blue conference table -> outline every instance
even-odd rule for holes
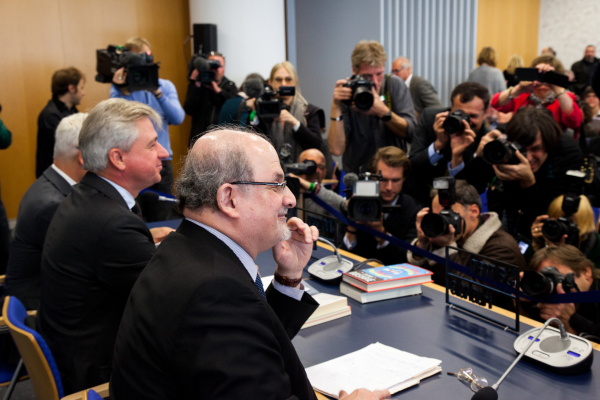
[[[349,298],[348,303],[353,310],[350,316],[301,330],[292,342],[306,368],[360,349],[372,343],[378,342],[421,356],[441,359],[443,372],[423,380],[419,385],[397,393],[393,398],[414,399],[470,399],[473,394],[470,388],[445,372],[456,372],[465,367],[472,367],[476,376],[486,378],[491,385],[496,382],[517,356],[512,345],[518,335],[463,311],[446,305],[444,288],[431,284],[423,285],[423,295],[381,301],[364,305]],[[595,361],[590,372],[574,376],[566,376],[553,373],[521,360],[498,388],[499,399],[593,399],[600,398],[600,364],[598,351],[594,351]],[[276,266],[270,250],[258,255],[256,262],[262,276],[272,275]],[[339,287],[324,284],[311,279],[309,284],[322,293],[339,294]],[[309,263],[333,253],[319,245]],[[508,318],[489,310],[485,313],[493,313],[495,319],[504,319],[510,325]],[[522,333],[533,327],[522,322],[520,329]],[[535,326],[542,325],[532,321]],[[305,272],[305,279],[310,276]]]

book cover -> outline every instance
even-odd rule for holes
[[[363,290],[370,292],[372,291],[383,290],[431,282],[431,278],[432,272],[427,270],[407,263],[398,264],[355,271],[344,273],[343,280]]]
[[[390,299],[415,295],[418,295],[422,293],[421,285],[414,285],[374,292],[367,292],[353,286],[345,282],[340,282],[340,292],[345,295],[363,304],[373,302]]]

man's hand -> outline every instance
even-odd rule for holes
[[[449,141],[449,137],[443,128],[443,124],[445,120],[449,113],[447,110],[446,112],[438,113],[435,118],[433,128],[437,138],[434,143],[434,147],[436,151],[440,151],[445,148]]]
[[[340,107],[343,101],[352,99],[352,89],[344,86],[347,82],[349,78],[345,78],[347,79],[338,80],[335,86],[333,96],[333,102],[336,106]]]
[[[131,94],[125,87],[119,86],[117,85],[122,85],[126,83],[127,74],[124,67],[121,67],[114,73],[112,81],[116,86],[119,91],[124,95],[127,96]]]
[[[319,233],[316,227],[307,225],[298,218],[294,217],[287,220],[287,225],[291,232],[290,239],[280,242],[273,247],[273,255],[277,265],[276,271],[279,275],[294,279],[301,278],[303,269],[308,262],[312,253],[312,248],[313,242],[317,240]]]
[[[368,115],[372,115],[380,118],[390,112],[390,110],[381,99],[374,87],[371,87],[374,100],[373,104],[369,110],[364,111],[357,108],[353,105],[353,109],[358,112]]]
[[[452,152],[451,168],[455,168],[459,166],[463,161],[463,155],[465,150],[474,142],[476,138],[476,134],[471,128],[467,121],[463,120],[464,129],[462,133],[456,134],[451,135],[450,140]]]
[[[482,137],[477,149],[476,153],[478,157],[482,157],[483,153],[483,148],[489,143],[496,139],[498,139],[502,137],[502,133],[498,130],[496,129],[491,131]]]
[[[391,394],[388,390],[376,390],[372,392],[366,389],[358,389],[350,394],[343,390],[339,394],[339,400],[380,400],[390,398]]]
[[[358,224],[361,224],[366,225],[380,232],[385,233],[385,228],[383,222],[383,213],[378,221],[371,221],[359,222],[357,221]],[[386,240],[378,237],[375,238],[379,244],[383,244]]]
[[[515,151],[520,163],[516,165],[502,164],[504,165],[492,165],[498,178],[504,181],[519,181],[521,188],[525,189],[535,184],[536,182],[535,176],[527,159],[522,155],[520,151]]]
[[[540,312],[540,317],[545,320],[552,318],[558,318],[564,325],[566,330],[571,333],[578,334],[570,325],[569,322],[571,317],[576,311],[575,304],[571,303],[553,304],[539,303],[538,308]],[[557,294],[565,294],[561,283],[558,283],[556,290]]]
[[[279,118],[284,124],[287,123],[291,125],[292,126],[296,125],[299,121],[287,110],[283,109],[280,113]]]
[[[150,232],[153,238],[155,244],[161,242],[166,238],[168,234],[175,231],[174,229],[167,227],[156,227],[158,228],[154,228],[150,229]]]
[[[417,214],[416,218],[417,242],[417,247],[427,250],[429,246],[430,241],[428,237],[424,234],[421,228],[421,223],[424,216],[429,213],[430,209],[426,207],[420,210]]]
[[[210,84],[204,84],[203,86],[208,89],[218,94],[219,93],[221,92],[221,89],[215,81],[211,81]]]
[[[297,175],[290,173],[289,176],[293,177],[298,179],[300,183],[300,193],[307,193],[310,188],[310,182],[303,178]]]
[[[435,246],[439,248],[445,247],[448,246],[453,243],[456,242],[457,238],[455,234],[455,230],[454,226],[450,225],[448,227],[448,233],[444,234],[444,235],[433,238],[429,238],[430,242]]]
[[[531,229],[532,240],[532,244],[534,251],[536,251],[543,247],[545,243],[545,239],[542,233],[542,227],[545,220],[550,217],[547,215],[541,215],[536,218],[532,224]]]
[[[198,75],[199,75],[199,71],[196,69],[194,69],[190,75],[189,80],[194,81],[194,83],[196,87],[200,87],[202,86],[201,82],[197,81]]]

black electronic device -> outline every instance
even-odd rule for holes
[[[350,100],[343,101],[350,106],[353,102],[357,109],[364,111],[369,110],[372,106],[374,102],[374,97],[371,89],[376,85],[371,80],[361,75],[354,75],[342,86],[352,88],[352,96]]]
[[[198,75],[196,81],[200,82],[203,84],[210,84],[214,81],[216,81],[216,74],[215,72],[221,65],[219,60],[210,60],[205,57],[205,55],[196,55],[192,58],[191,63],[192,67],[198,71]]]
[[[564,291],[567,292],[574,288],[578,289],[574,279],[574,273],[568,273],[566,276],[559,272],[557,268],[553,266],[549,266],[543,268],[540,272],[529,270],[525,271],[521,280],[521,289],[527,294],[533,296],[552,294],[556,293],[557,284],[561,283]]]
[[[470,124],[470,117],[462,110],[458,109],[449,113],[443,123],[443,128],[446,134],[450,135],[455,134],[460,134],[464,132],[464,128],[463,120]]]
[[[274,91],[272,87],[268,84],[264,86],[264,91],[256,101],[256,111],[259,118],[265,120],[271,120],[278,117],[283,109],[287,109],[288,107],[280,98],[282,97],[295,96],[295,86],[280,86],[278,90]]]
[[[482,156],[483,160],[492,165],[500,165],[504,164],[515,165],[521,163],[516,153],[516,152],[521,150],[521,146],[517,143],[512,143],[503,138],[499,139],[496,139],[488,143],[484,147]]]
[[[292,173],[302,175],[310,175],[315,173],[317,168],[316,162],[312,160],[306,160],[301,163],[290,163],[284,164],[284,169],[286,174]]]
[[[525,81],[530,82],[537,81],[541,83],[546,83],[551,84],[565,88],[569,87],[569,80],[567,76],[563,74],[553,71],[541,72],[536,68],[515,68],[515,80],[518,82]]]
[[[351,271],[354,267],[354,263],[347,259],[342,258],[336,246],[331,242],[325,238],[319,237],[318,240],[329,245],[334,249],[335,255],[328,256],[316,261],[308,267],[307,272],[314,278],[328,284],[339,284],[342,278],[343,273]]]
[[[155,90],[159,88],[158,75],[159,64],[155,63],[151,52],[135,53],[120,46],[110,45],[105,49],[99,49],[96,51],[97,61],[97,73],[95,80],[101,83],[112,83],[114,73],[121,68],[125,68],[126,80],[123,84],[130,92],[142,90]]]
[[[452,205],[456,202],[455,197],[455,177],[438,177],[433,180],[433,187],[438,190],[439,203],[443,207],[442,211],[438,214],[430,212],[424,216],[421,222],[421,228],[426,236],[430,238],[438,237],[443,235],[449,233],[449,226],[452,225],[455,231],[454,236],[462,234],[463,219],[459,214],[452,210]]]
[[[401,212],[401,206],[393,206],[383,205],[380,198],[380,181],[382,178],[381,174],[373,174],[366,172],[359,176],[360,179],[355,182],[353,190],[353,194],[348,203],[348,219],[359,222],[378,221],[382,218],[382,213],[396,213]]]

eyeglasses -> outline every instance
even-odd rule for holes
[[[462,369],[457,373],[447,372],[448,375],[456,376],[460,381],[470,384],[471,389],[475,392],[483,388],[488,386],[487,379],[481,377],[476,377],[473,373],[472,368],[468,367]]]
[[[274,78],[274,80],[279,83],[283,82],[285,80],[286,83],[290,83],[294,80],[293,79],[292,77],[287,77],[283,78],[281,77],[278,77]]]
[[[286,183],[285,179],[282,183],[261,182],[240,181],[232,182],[230,183],[233,185],[260,185],[273,186],[277,186],[281,187],[281,193],[282,195],[286,187]]]

